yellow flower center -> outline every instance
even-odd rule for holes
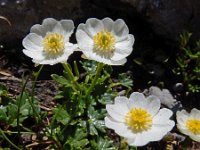
[[[115,48],[115,39],[114,35],[110,32],[104,31],[100,31],[102,32],[98,32],[93,38],[94,46],[95,50],[101,51],[104,52],[113,52],[113,51]]]
[[[51,55],[55,55],[62,54],[64,50],[64,44],[65,46],[64,40],[64,36],[62,34],[54,33],[49,33],[51,34],[47,34],[43,40],[43,49],[46,54]]]
[[[194,134],[200,134],[200,120],[195,119],[191,119],[186,121],[186,126],[188,129],[188,130]]]
[[[126,115],[125,118],[125,123],[135,132],[139,132],[146,131],[151,128],[152,124],[152,116],[145,110],[141,108],[135,108],[131,109]]]

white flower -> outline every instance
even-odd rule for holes
[[[186,112],[185,110],[179,111],[176,113],[177,123],[177,127],[181,133],[182,133],[189,136],[192,139],[198,142],[200,142],[200,110],[199,110],[195,108],[193,108],[190,113]]]
[[[115,100],[114,104],[110,104],[106,105],[107,113],[108,111],[109,116],[105,117],[105,124],[107,127],[112,129],[118,134],[126,139],[129,145],[134,146],[143,146],[150,142],[151,141],[158,141],[162,139],[174,126],[174,121],[170,120],[171,114],[172,116],[172,111],[166,108],[160,109],[160,101],[157,97],[153,96],[152,95],[146,98],[144,97],[143,93],[133,92],[130,96],[129,100],[127,97],[121,96],[115,98]]]
[[[23,51],[25,55],[26,55],[32,58],[34,63],[41,64],[48,64],[53,65],[57,63],[61,63],[66,62],[68,58],[73,52],[75,48],[73,44],[69,42],[69,39],[74,29],[74,24],[72,20],[64,20],[58,21],[52,18],[48,18],[43,20],[42,25],[38,24],[34,25],[31,29],[29,34],[24,38],[22,43],[25,48]]]
[[[119,19],[115,21],[109,18],[104,18],[103,20],[99,20],[95,18],[91,18],[86,21],[86,24],[79,24],[76,34],[77,43],[80,49],[86,57],[88,59],[94,60],[100,62],[111,65],[121,65],[125,63],[126,61],[126,57],[131,54],[133,48],[134,40],[134,36],[130,34],[129,35],[129,30],[127,26],[123,20]]]

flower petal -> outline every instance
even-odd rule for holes
[[[138,135],[134,138],[136,139],[131,139],[133,138],[129,139],[128,137],[127,142],[130,146],[139,146],[137,147],[142,146],[144,146],[150,142],[149,140],[145,140],[147,139],[145,138],[139,134],[136,134]],[[152,134],[151,136],[153,136]]]
[[[153,124],[162,125],[162,124],[166,124],[166,123],[172,115],[174,113],[170,110],[165,108],[161,109],[160,109],[158,113],[153,117]]]
[[[129,34],[125,39],[121,41],[116,43],[115,48],[115,52],[122,54],[126,54],[127,56],[131,54],[129,53],[131,53],[133,49],[133,45],[135,40],[133,35]]]
[[[151,115],[153,116],[159,111],[160,107],[160,99],[158,97],[151,95],[150,96],[146,98],[147,103],[146,108]]]
[[[127,54],[122,54],[117,52],[116,51],[110,59],[113,61],[117,61],[125,58],[129,55]]]
[[[121,105],[125,104],[127,106],[127,105],[129,101],[129,99],[127,97],[123,96],[117,96],[115,99],[115,104],[120,104]],[[127,108],[128,108],[129,107],[127,107]]]
[[[200,135],[190,135],[190,138],[194,140],[195,141],[200,142]]]
[[[132,109],[133,107],[142,108],[146,108],[146,104],[147,104],[145,96],[141,93],[137,92],[133,92],[130,96],[129,109]]]
[[[141,138],[144,137],[142,138],[146,138],[146,140],[151,141],[158,141],[162,139],[169,131],[171,131],[175,124],[174,121],[168,120],[168,124],[162,125],[153,125],[151,129],[146,132],[144,132],[141,134]]]
[[[79,47],[83,52],[87,57],[88,55],[84,53],[84,51],[92,51],[93,47],[93,42],[91,38],[90,38],[86,32],[80,29],[78,29],[76,33],[76,37],[78,44]]]
[[[107,17],[108,18],[104,18],[102,21],[104,26],[104,30],[110,32],[112,31],[114,22],[113,21],[113,20]]]
[[[194,107],[191,111],[190,115],[192,118],[199,119],[200,121],[200,110],[199,110],[195,108]]]
[[[105,117],[105,123],[106,127],[107,127],[114,130],[118,135],[125,137],[129,137],[134,138],[136,135],[132,132],[131,131],[124,123],[117,122],[111,118],[109,117]]]
[[[24,54],[31,58],[36,60],[40,60],[44,59],[44,55],[43,57],[42,52],[35,50],[28,50],[24,49],[23,52]]]
[[[180,132],[184,134],[189,136],[190,134],[190,133],[186,127],[185,128],[184,124],[177,124],[177,127]]]
[[[74,24],[72,20],[61,20],[60,23],[61,24],[63,29],[64,29],[65,33],[65,36],[69,36],[70,37],[73,32],[73,31],[75,27],[74,28]]]
[[[177,111],[176,116],[176,117],[178,124],[183,125],[181,124],[185,124],[185,121],[188,120],[189,116],[189,114],[184,110],[180,110],[182,111]]]
[[[124,116],[129,110],[129,109],[127,105],[129,102],[128,98],[124,96],[119,96],[115,98],[115,103],[113,104],[117,107],[120,107],[120,111]]]
[[[74,25],[72,20],[60,20],[62,21],[58,22],[57,23],[53,29],[52,31],[53,33],[57,33],[61,34],[65,36],[65,42],[69,42],[69,39],[72,33],[73,33]]]
[[[99,20],[95,18],[91,18],[87,20],[86,23],[85,27],[88,31],[88,32],[90,35],[92,37],[98,33],[99,32],[104,30],[104,26],[102,22],[102,21]]]
[[[87,36],[89,36],[92,40],[93,36],[91,36],[90,32],[86,29],[86,25],[82,23],[78,25],[77,31],[80,30],[81,30],[87,34]]]
[[[42,23],[42,25],[37,24],[31,27],[30,31],[31,33],[35,33],[43,37],[48,33],[46,32],[52,32],[52,31],[57,23],[57,21],[55,19],[51,18],[46,18],[48,19],[44,19]]]
[[[110,104],[107,104],[106,107],[106,109],[109,115],[115,120],[119,122],[124,122],[125,120],[124,121],[125,115],[127,112],[127,110],[125,106],[123,106],[125,105],[121,106],[118,104],[112,104],[114,105]]]
[[[64,35],[65,33],[65,32],[60,22],[57,22],[52,31],[52,33],[58,33]]]
[[[110,60],[109,55],[108,57],[100,55],[92,51],[85,51],[87,50],[83,51],[84,55],[89,59],[104,63],[104,64],[113,65],[122,65],[127,62],[126,58],[120,60],[114,61],[115,60]],[[81,48],[83,46],[79,46],[81,50],[82,49],[85,47]],[[90,44],[86,45],[89,46],[89,45]]]
[[[24,47],[28,50],[42,51],[43,47],[42,49],[42,37],[34,33],[32,33],[28,34],[23,40],[22,43]]]
[[[147,144],[152,141],[158,141],[162,139],[174,126],[174,121],[172,121],[168,119],[167,124],[159,125],[153,125],[151,129],[150,130],[139,133],[138,132],[135,138],[136,139],[126,139],[129,141],[127,141],[129,145],[136,146],[143,146]]]
[[[129,30],[127,26],[123,20],[121,19],[119,19],[115,21],[113,27],[113,32],[116,37],[116,41],[118,41],[116,42],[124,40],[127,36],[129,32]]]

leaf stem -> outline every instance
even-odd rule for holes
[[[36,120],[37,122],[42,120],[41,119],[37,111],[36,111],[33,102],[34,104],[34,96],[35,90],[36,82],[43,68],[43,65],[41,65],[38,71],[38,73],[37,71],[34,75],[35,77],[33,82],[32,83],[32,88],[31,99],[29,99],[29,102],[32,108],[34,114],[37,116],[38,120]]]
[[[25,90],[26,85],[28,81],[28,77],[25,81],[26,82],[22,84],[22,90],[21,91],[19,100],[17,104],[17,109],[18,107],[17,112],[17,126],[18,136],[20,139],[21,144],[22,142],[20,136],[21,131],[20,130],[19,120],[20,116],[21,100],[22,100],[23,94]]]
[[[69,78],[73,84],[74,86],[75,84],[75,86],[74,90],[79,91],[81,90],[81,88],[77,81],[76,80],[76,79],[71,70],[68,64],[66,63],[62,63],[63,67],[64,67],[65,71],[67,71]]]
[[[87,98],[92,91],[93,91],[94,87],[96,84],[98,78],[99,78],[101,71],[103,68],[104,64],[102,63],[98,63],[97,70],[96,68],[96,73],[94,79],[92,81],[91,85],[87,91],[85,97]]]

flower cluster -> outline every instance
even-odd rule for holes
[[[133,49],[134,39],[133,35],[129,34],[129,30],[122,18],[115,21],[109,18],[105,18],[101,20],[94,18],[88,19],[85,24],[81,23],[78,27],[75,34],[77,44],[70,43],[70,38],[75,28],[72,20],[62,20],[58,21],[52,18],[48,18],[43,20],[42,24],[37,24],[32,27],[29,34],[23,39],[23,45],[25,48],[23,51],[25,55],[31,57],[34,63],[43,65],[46,64],[53,65],[59,63],[67,64],[66,63],[69,57],[74,51],[81,51],[86,59],[97,61],[101,65],[98,65],[95,78],[93,79],[90,87],[88,88],[84,98],[90,94],[94,87],[95,83],[99,77],[99,73],[104,66],[101,64],[114,65],[123,65],[126,61],[126,57],[130,55]],[[119,135],[125,138],[128,144],[132,146],[143,146],[152,141],[159,141],[169,132],[173,129],[175,122],[169,118],[173,115],[173,112],[169,109],[164,108],[160,109],[161,105],[161,100],[157,97],[152,95],[145,97],[142,93],[134,92],[130,95],[130,99],[124,96],[115,97],[114,104],[106,104],[107,115],[104,120],[106,127],[114,130]],[[188,135],[192,139],[200,143],[200,111],[196,109],[192,109],[191,113],[188,113],[184,110],[176,112],[177,120],[177,127],[181,133]],[[81,90],[81,86],[77,84],[69,66],[65,65],[64,66],[68,73],[76,91]],[[85,106],[89,106],[88,101]]]
[[[162,139],[169,131],[171,131],[175,124],[172,120],[169,119],[173,113],[171,110],[164,108],[160,109],[160,100],[158,97],[151,95],[146,98],[142,93],[134,92],[128,98],[123,96],[119,96],[115,98],[114,104],[107,104],[106,107],[108,114],[105,118],[105,124],[108,128],[113,129],[116,133],[125,138],[128,144],[134,146],[143,146],[152,141],[158,141]],[[177,127],[180,132],[188,136],[195,141],[200,142],[200,110],[193,108],[190,114],[184,110],[176,112],[177,120]]]
[[[126,57],[132,53],[134,41],[134,35],[130,34],[127,26],[123,20],[119,19],[115,21],[109,18],[106,18],[102,20],[99,20],[95,18],[88,19],[85,24],[80,24],[77,29],[76,34],[77,44],[73,44],[68,41],[73,32],[74,28],[74,24],[72,20],[64,20],[58,21],[52,18],[48,18],[43,20],[42,24],[37,24],[32,27],[29,34],[25,37],[23,41],[23,45],[25,48],[23,51],[26,55],[32,58],[34,63],[39,64],[46,64],[53,65],[59,63],[63,63],[67,61],[69,56],[76,50],[82,51],[84,55],[87,59],[94,60],[105,64],[114,65],[123,65],[126,61]]]
[[[105,119],[105,123],[107,127],[112,129],[118,134],[126,138],[127,141],[129,145],[136,146],[143,146],[147,144],[148,142],[161,140],[174,126],[175,122],[169,119],[172,115],[173,114],[171,110],[165,108],[161,109],[160,108],[160,101],[157,97],[153,96],[149,96],[146,99],[142,93],[135,92],[131,94],[129,99],[126,97],[117,97],[115,98],[115,102],[116,103],[107,105],[106,108],[109,115]]]

